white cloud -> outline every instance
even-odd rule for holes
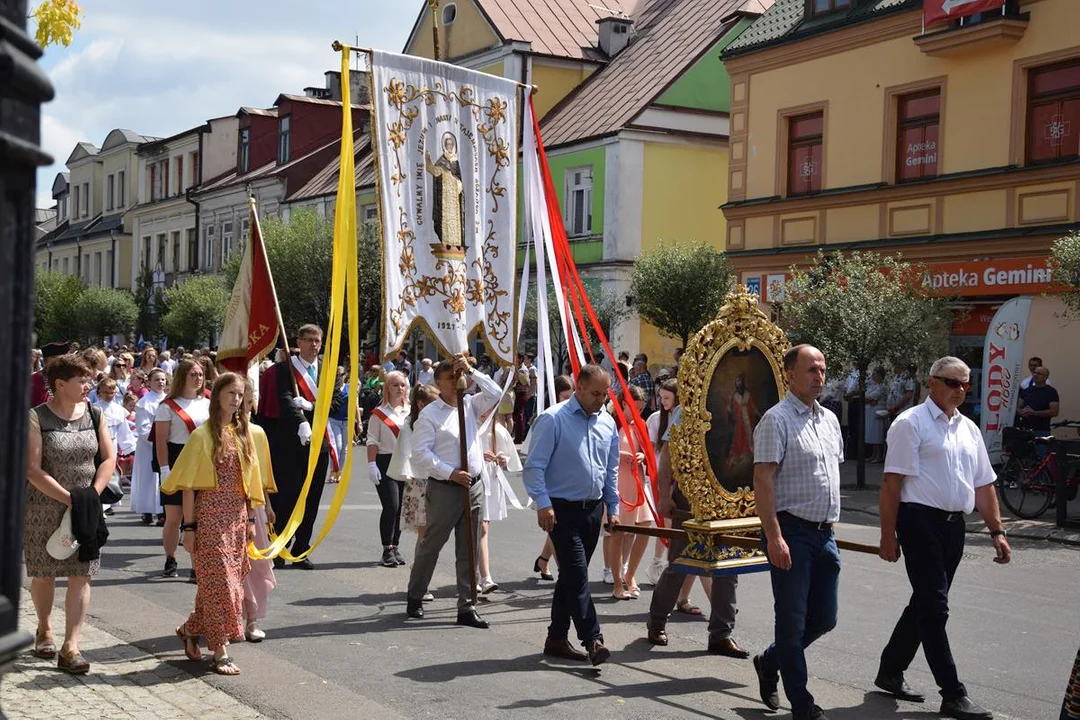
[[[52,206],[51,183],[78,141],[87,141],[99,146],[113,128],[126,128],[145,135],[165,137],[202,124],[209,118],[233,114],[242,106],[269,107],[280,93],[300,93],[305,86],[322,86],[324,71],[337,68],[340,60],[330,47],[335,38],[399,52],[426,0],[322,0],[300,4],[292,0],[263,0],[256,4],[215,0],[190,0],[182,4],[146,3],[133,0],[100,0],[84,4],[86,16],[71,48],[50,48],[43,62],[56,91],[56,99],[42,108],[42,143],[56,163],[38,171],[38,206]]]

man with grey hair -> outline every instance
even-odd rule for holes
[[[990,720],[993,714],[972,702],[958,677],[946,630],[949,612],[948,593],[964,550],[966,525],[964,516],[977,506],[991,536],[999,565],[1010,562],[1011,550],[1002,525],[994,483],[995,477],[979,427],[958,411],[970,388],[970,369],[961,359],[943,356],[931,366],[928,397],[926,401],[901,413],[890,427],[880,502],[881,531],[880,558],[895,563],[902,552],[913,593],[883,651],[875,684],[898,699],[921,702],[926,698],[908,686],[903,676],[921,645],[943,699],[940,714],[958,720]]]

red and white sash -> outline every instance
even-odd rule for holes
[[[372,411],[372,415],[379,418],[388,428],[393,434],[397,438],[400,432],[400,428],[390,415],[381,409],[381,407],[377,407]]]
[[[291,361],[292,370],[300,395],[314,406],[316,400],[318,389],[315,383],[300,362],[298,357],[292,356]],[[341,469],[336,448],[328,426],[325,435],[326,444],[329,450],[334,473]]]
[[[194,421],[178,403],[173,399],[166,399],[165,402],[170,408],[185,425],[190,433],[195,431],[196,425]]]

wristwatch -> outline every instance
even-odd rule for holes
[[[990,536],[993,538],[1000,536],[1007,537],[1007,532],[1003,529],[997,529],[999,530],[994,530],[990,532]]]

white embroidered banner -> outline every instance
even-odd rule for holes
[[[414,325],[422,325],[448,355],[466,351],[470,335],[478,329],[493,358],[509,364],[515,360],[515,329],[514,280],[516,272],[518,87],[515,82],[448,64],[378,51],[373,53],[374,142],[378,153],[383,276],[383,312],[382,357],[396,356]]]

